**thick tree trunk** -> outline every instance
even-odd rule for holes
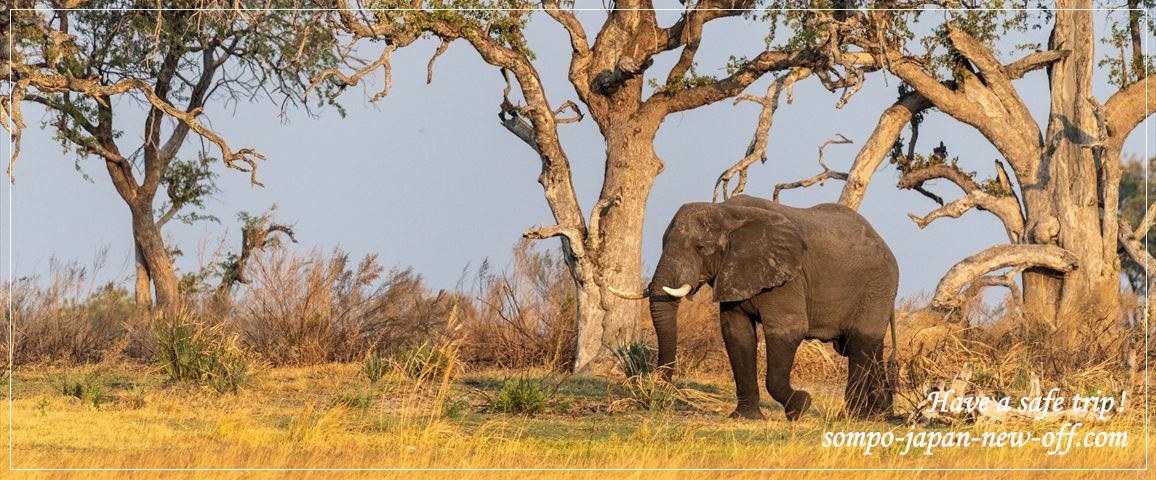
[[[1100,152],[1088,146],[1100,138],[1094,107],[1090,101],[1092,69],[1095,61],[1092,15],[1090,11],[1056,11],[1056,22],[1051,41],[1051,49],[1072,51],[1068,57],[1054,64],[1050,70],[1051,112],[1045,143],[1059,136],[1055,151],[1049,155],[1046,145],[1034,178],[1023,183],[1024,203],[1029,231],[1028,240],[1033,243],[1056,244],[1075,254],[1079,261],[1079,268],[1062,276],[1036,271],[1024,272],[1024,302],[1028,317],[1053,325],[1057,330],[1057,339],[1066,344],[1076,340],[1075,333],[1082,327],[1099,328],[1116,319],[1119,275],[1115,235],[1105,236],[1104,231],[1115,232],[1115,214],[1105,215],[1100,212],[1100,202],[1115,204],[1117,198],[1101,198],[1101,162],[1116,162],[1109,152]],[[1085,8],[1088,1],[1059,1],[1059,8]]]
[[[135,263],[136,267],[135,286],[135,302],[138,307],[150,307],[152,304],[152,278],[149,272],[147,263],[142,252],[139,244],[134,239]]]
[[[653,133],[658,126],[637,134],[636,125],[609,130],[622,135],[607,135],[607,156],[602,198],[617,198],[617,203],[606,210],[600,221],[598,248],[590,265],[598,284],[634,286],[642,276],[641,247],[646,203],[654,180],[661,168],[661,163],[653,151]],[[578,328],[575,364],[576,372],[603,374],[610,372],[614,365],[614,350],[635,341],[640,335],[643,302],[623,299],[608,293],[599,285],[583,284],[578,284]]]
[[[175,304],[179,297],[178,283],[172,261],[165,249],[161,232],[152,215],[151,205],[141,208],[131,208],[132,218],[133,236],[139,252],[138,260],[143,259],[145,269],[153,284],[157,306],[164,308]],[[138,262],[137,295],[138,303],[141,298],[141,280],[139,276],[140,265]]]

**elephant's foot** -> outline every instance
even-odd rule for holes
[[[739,405],[729,416],[730,419],[741,419],[764,420],[765,416],[761,412],[758,406],[747,407]]]
[[[795,421],[808,411],[812,403],[811,396],[806,391],[798,390],[789,397],[788,401],[783,404],[787,419],[790,421]]]

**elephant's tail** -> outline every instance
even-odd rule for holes
[[[887,376],[889,383],[889,387],[893,392],[898,389],[898,382],[899,368],[896,362],[897,348],[897,334],[894,308],[892,310],[889,319],[889,327],[891,331],[891,343],[892,347],[887,366]]]
[[[894,308],[892,309],[889,320],[889,327],[891,331],[891,339],[892,349],[890,353],[890,357],[889,362],[894,365],[896,355],[897,351],[897,337]]]

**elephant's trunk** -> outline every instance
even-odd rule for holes
[[[657,365],[659,370],[667,381],[671,380],[676,366],[677,344],[677,315],[680,298],[672,296],[654,294],[662,291],[661,286],[666,277],[658,277],[657,275],[650,288],[652,295],[649,306],[652,320],[654,325],[658,343],[658,358]]]

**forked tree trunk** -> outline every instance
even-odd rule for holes
[[[1075,340],[1073,333],[1082,327],[1102,326],[1116,318],[1118,312],[1119,264],[1116,254],[1116,220],[1113,208],[1108,215],[1100,213],[1100,203],[1116,205],[1115,189],[1108,189],[1110,198],[1101,198],[1101,174],[1111,169],[1101,167],[1101,163],[1118,162],[1118,153],[1089,148],[1099,137],[1091,90],[1095,40],[1091,11],[1059,11],[1055,12],[1056,18],[1050,49],[1070,50],[1071,54],[1050,68],[1051,112],[1045,139],[1060,138],[1054,153],[1049,156],[1046,149],[1034,179],[1021,179],[1029,242],[1056,244],[1073,253],[1079,260],[1079,268],[1062,276],[1029,270],[1023,274],[1025,312],[1029,317],[1055,326],[1061,344]],[[1085,8],[1087,1],[1061,1],[1057,3],[1060,8]]]

